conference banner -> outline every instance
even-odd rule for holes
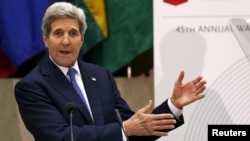
[[[178,128],[169,132],[168,136],[158,139],[161,141],[208,141],[228,138],[237,139],[243,141],[250,139],[250,56],[250,26],[249,22],[250,16],[250,0],[153,0],[154,50],[154,72],[155,106],[159,105],[165,98],[171,96],[174,84],[181,70],[185,71],[184,83],[200,75],[202,75],[207,82],[206,97],[201,100],[184,107],[183,111],[185,124]]]

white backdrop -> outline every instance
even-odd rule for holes
[[[250,63],[248,57],[250,50],[250,27],[246,22],[250,17],[250,0],[191,0],[176,6],[164,2],[164,0],[153,0],[154,12],[154,70],[155,106],[159,105],[162,101],[171,95],[173,86],[181,70],[185,70],[185,77],[184,82],[192,79],[201,74],[208,81],[206,93],[206,98],[184,108],[184,112],[185,124],[176,130],[169,132],[169,136],[158,139],[161,141],[207,141],[207,124],[250,124],[250,103]]]

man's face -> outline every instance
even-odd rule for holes
[[[58,18],[52,22],[51,26],[51,30],[48,36],[43,35],[43,39],[51,57],[58,65],[66,67],[72,67],[77,59],[83,42],[83,38],[79,30],[79,24],[77,20],[76,19],[68,18]]]

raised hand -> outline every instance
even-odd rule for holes
[[[170,98],[172,102],[177,108],[181,109],[185,106],[196,101],[205,97],[205,94],[203,93],[206,88],[206,82],[207,81],[203,80],[202,76],[198,76],[198,77],[184,84],[183,85],[183,81],[182,83],[184,76],[184,71],[181,71],[179,76],[176,82],[173,90],[173,94],[171,98]]]

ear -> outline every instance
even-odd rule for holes
[[[84,42],[84,36],[82,36],[81,41],[81,46]]]
[[[46,49],[48,45],[47,40],[48,42],[48,37],[45,35],[43,35],[43,40],[46,47]]]

